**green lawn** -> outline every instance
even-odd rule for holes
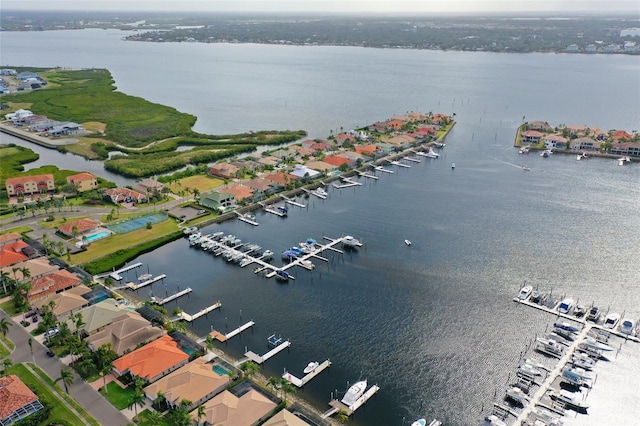
[[[20,226],[8,229],[1,231],[0,235],[13,232],[22,234],[31,232],[34,230],[33,229],[27,226]],[[15,213],[11,213],[12,216]]]
[[[138,414],[138,425],[143,426],[171,426],[171,423],[168,422],[163,419],[161,422],[157,423],[153,423],[147,419],[150,412],[148,409],[146,409]]]
[[[79,425],[84,422],[79,418],[48,389],[43,383],[39,377],[33,374],[22,364],[17,364],[10,368],[9,373],[19,376],[22,381],[37,394],[42,403],[50,405],[52,409],[49,416],[46,421],[41,424],[42,426],[49,425]],[[92,424],[99,425],[93,418],[86,418]]]
[[[9,355],[10,353],[9,349],[5,346],[5,340],[0,337],[0,358],[3,358]]]
[[[120,410],[128,408],[130,402],[135,392],[133,389],[126,388],[124,389],[114,382],[109,382],[106,387],[107,391],[102,391],[103,396],[113,404],[116,408]]]
[[[0,304],[0,309],[4,310],[10,317],[14,317],[19,314],[23,312],[24,311],[18,310],[17,311],[12,300],[7,301]]]

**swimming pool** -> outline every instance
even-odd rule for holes
[[[98,233],[86,236],[86,241],[91,242],[99,239],[104,238],[110,235],[110,233],[105,231],[103,231]]]
[[[217,364],[213,366],[213,371],[217,374],[221,376],[224,375],[228,375],[230,374],[229,371]]]

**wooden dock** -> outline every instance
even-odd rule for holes
[[[339,189],[356,186],[360,186],[364,185],[360,182],[358,182],[346,177],[341,177],[342,184],[338,184],[335,182],[331,185],[335,188]]]
[[[303,387],[307,383],[327,368],[332,364],[328,358],[327,360],[323,362],[314,370],[303,377],[299,378],[289,373],[285,370],[284,375],[283,373],[282,378],[288,381],[292,384],[299,388]]]
[[[386,160],[391,164],[400,167],[406,168],[410,168],[412,166],[393,160],[395,161]]]
[[[280,195],[281,198],[284,199],[285,203],[287,203],[298,207],[305,208],[306,208],[306,205],[301,203],[299,203],[283,195]]]
[[[192,315],[182,312],[179,313],[177,319],[184,320],[188,322],[192,322],[198,318],[209,313],[210,312],[221,307],[221,303],[219,301],[214,304],[208,307],[203,309]]]
[[[356,170],[356,173],[361,177],[363,177],[371,179],[378,180],[379,178],[378,176],[364,172],[363,172]]]
[[[111,278],[117,281],[121,281],[123,277],[119,274],[125,272],[138,267],[142,266],[142,263],[139,262],[132,265],[127,266],[112,272],[109,275]]]
[[[163,298],[156,297],[154,296],[150,298],[151,302],[159,305],[163,305],[184,295],[188,294],[193,291],[192,290],[189,286],[187,288],[181,291],[177,292],[170,296]]]
[[[258,355],[251,351],[247,352],[243,355],[258,364],[262,364],[270,358],[285,349],[291,346],[291,343],[288,339],[263,355],[262,356]]]
[[[255,322],[252,320],[245,324],[235,329],[228,333],[224,334],[215,330],[212,331],[208,334],[215,339],[221,342],[224,342],[239,334],[255,325]]]
[[[254,226],[258,226],[259,224],[258,222],[236,211],[234,212],[238,217],[238,219],[246,223],[250,224]]]
[[[135,291],[141,288],[152,284],[165,278],[166,278],[166,274],[162,274],[160,275],[155,277],[141,283],[137,284],[130,282],[126,284],[127,288]]]
[[[257,203],[263,207],[263,211],[269,213],[273,214],[280,217],[286,217],[286,214],[282,212],[278,211],[267,206],[262,203]]]
[[[394,174],[395,172],[392,170],[385,169],[384,167],[380,166],[375,166],[374,169],[379,171],[382,172],[390,174]]]
[[[336,399],[329,402],[329,405],[333,408],[322,414],[321,418],[325,419],[330,416],[340,411],[344,411],[347,415],[347,416],[351,416],[355,411],[363,405],[380,389],[378,385],[374,385],[366,391],[352,406],[348,406]]]

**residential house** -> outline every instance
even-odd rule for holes
[[[307,147],[307,148],[311,146],[317,142],[319,141],[312,139],[308,139],[301,142],[301,144],[302,147]]]
[[[436,125],[443,126],[447,125],[451,122],[451,118],[447,115],[443,114],[434,114],[431,121],[434,124],[438,124]]]
[[[250,199],[254,194],[254,190],[242,184],[237,184],[227,187],[224,191],[234,196],[237,201],[239,202],[245,199]]]
[[[190,414],[194,421],[202,422],[206,425],[225,426],[253,426],[259,424],[261,420],[265,419],[276,407],[276,403],[272,401],[254,389],[252,389],[239,397],[226,390],[211,399],[203,405],[205,415],[203,419],[198,419],[198,410],[193,410]]]
[[[231,164],[227,163],[219,163],[212,166],[209,171],[211,175],[219,177],[223,179],[231,179],[235,178],[239,168]]]
[[[4,234],[0,235],[0,246],[22,240],[22,235],[16,232],[11,232]]]
[[[114,318],[110,323],[100,330],[85,339],[93,350],[95,350],[105,344],[110,344],[112,349],[119,355],[133,350],[138,346],[144,343],[151,342],[162,336],[164,333],[163,329],[157,327],[153,327],[151,323],[142,317],[139,313],[130,311],[125,311],[119,316]]]
[[[376,145],[356,145],[354,148],[355,152],[362,155],[376,159],[382,157],[384,154],[380,147]]]
[[[634,157],[640,157],[640,143],[614,143],[611,147],[610,153],[613,154]]]
[[[401,130],[405,123],[405,122],[398,120],[393,120],[393,119],[386,122],[386,130],[389,131],[396,131]]]
[[[222,191],[215,191],[211,192],[208,192],[200,195],[199,204],[205,207],[218,211],[223,211],[237,207],[236,199],[234,195],[230,193]]]
[[[145,194],[151,194],[155,196],[161,193],[164,188],[164,184],[160,182],[156,179],[145,179],[137,183],[138,184],[134,188],[135,190]]]
[[[416,129],[412,132],[408,134],[412,136],[415,138],[424,140],[425,139],[438,136],[437,135],[437,129],[433,126],[424,126]]]
[[[552,132],[553,128],[549,125],[549,123],[545,121],[537,120],[538,121],[533,121],[526,124],[527,131],[528,130],[533,130],[543,132]]]
[[[88,218],[84,218],[74,221],[68,222],[58,227],[58,232],[70,237],[77,237],[90,232],[94,230],[101,225],[100,223]]]
[[[327,163],[334,166],[338,168],[344,164],[350,167],[355,166],[355,162],[346,157],[341,155],[333,155],[327,156],[321,161]],[[309,166],[319,170],[323,170],[317,166],[306,164]]]
[[[51,273],[60,270],[58,266],[50,264],[48,259],[41,257],[24,261],[2,268],[3,272],[9,273],[11,278],[13,278],[19,282],[27,282],[33,279],[45,276]],[[25,269],[29,271],[30,276],[25,277],[22,271]]]
[[[82,125],[72,122],[64,122],[57,124],[53,125],[48,131],[49,135],[54,136],[58,136],[73,135],[84,134],[85,130]]]
[[[34,194],[38,193],[43,194],[55,190],[54,178],[52,174],[45,174],[41,175],[36,175],[16,177],[6,179],[5,183],[7,194],[10,196],[21,196]]]
[[[601,142],[595,140],[588,137],[580,137],[582,138],[577,138],[570,141],[569,147],[571,150],[582,151],[592,151],[600,149]]]
[[[83,172],[78,174],[72,175],[67,177],[67,181],[70,185],[74,186],[77,192],[83,192],[96,189],[98,184],[96,176],[86,172]]]
[[[26,80],[31,78],[40,79],[39,75],[34,72],[28,71],[23,71],[25,72],[21,72],[16,75],[16,78],[20,80]]]
[[[180,349],[177,342],[168,335],[164,336],[113,361],[113,371],[120,376],[127,374],[145,379],[149,382],[153,382],[187,364],[190,356]]]
[[[614,141],[625,142],[629,142],[633,140],[634,139],[633,135],[623,130],[617,130],[619,131],[614,131],[611,135],[611,139]]]
[[[206,401],[223,391],[230,382],[229,375],[220,375],[213,371],[212,366],[204,357],[200,357],[176,370],[164,377],[144,388],[145,393],[148,399],[155,400],[159,392],[163,394],[166,401],[169,406],[174,407],[179,406],[182,400],[187,400],[191,402],[191,407],[197,407]]]
[[[371,131],[372,132],[382,133],[386,133],[387,129],[386,122],[381,122],[379,121],[367,126],[367,130]]]
[[[538,131],[534,130],[528,130],[521,133],[521,143],[524,144],[531,145],[535,145],[539,144],[544,134]]]
[[[244,160],[231,162],[230,164],[236,167],[240,170],[244,168],[245,169],[249,172],[252,173],[257,171],[261,169],[262,165],[258,162],[247,159],[242,159]]]
[[[330,144],[326,142],[317,142],[312,145],[308,147],[315,152],[319,151],[324,152],[328,152],[331,148]]]
[[[390,137],[381,138],[381,141],[394,146],[396,150],[403,150],[408,148],[415,142],[415,138],[412,137],[406,134],[401,134],[403,135],[398,135]]]
[[[1,268],[25,261],[29,259],[29,256],[22,250],[30,246],[22,240],[18,239],[7,243],[0,246],[0,268]],[[20,237],[20,234],[11,233]]]
[[[107,299],[78,311],[82,314],[83,321],[85,324],[81,326],[79,331],[86,336],[91,335],[101,330],[112,322],[116,318],[120,317],[124,312],[129,312],[124,305],[113,299]],[[72,332],[75,332],[77,328],[76,323],[68,319],[66,322]]]
[[[15,424],[44,408],[40,402],[37,395],[26,386],[18,376],[14,375],[9,375],[0,378],[0,425],[6,426]]]
[[[339,154],[339,156],[348,160],[349,162],[350,167],[353,167],[357,165],[359,161],[363,162],[367,159],[363,155],[354,151],[344,151]]]
[[[422,123],[427,122],[428,118],[428,115],[424,113],[416,112],[410,112],[408,115],[410,122],[418,123]]]
[[[89,302],[82,295],[91,292],[90,288],[82,284],[78,285],[60,293],[51,293],[42,298],[31,302],[31,306],[41,310],[43,306],[49,306],[53,303],[52,313],[58,322],[64,321],[70,314],[88,306],[89,306]]]
[[[394,121],[398,121],[403,123],[404,124],[408,123],[412,120],[411,119],[408,115],[397,115],[390,118],[390,120]]]
[[[143,203],[146,199],[146,194],[141,193],[127,188],[119,187],[121,188],[109,189],[105,190],[104,194],[110,197],[112,203],[116,204],[124,202],[129,203]]]
[[[321,175],[321,172],[318,171],[304,165],[300,164],[296,164],[293,170],[290,174],[297,178],[304,179],[310,178],[312,179]]]
[[[286,149],[280,149],[269,153],[270,156],[277,158],[282,161],[290,158],[294,155],[293,154],[292,152],[285,148]]]
[[[10,113],[5,115],[5,118],[14,122],[14,123],[23,122],[28,117],[33,115],[32,111],[21,109],[17,109],[14,113]]]
[[[285,408],[276,414],[264,423],[263,422],[262,426],[309,426],[309,423],[305,422],[299,417],[289,411]]]
[[[278,165],[280,163],[280,159],[277,158],[272,156],[265,156],[260,158],[256,161],[263,166],[270,166],[274,167]]]
[[[335,140],[338,146],[342,146],[346,143],[351,144],[355,143],[356,139],[355,137],[347,133],[341,133],[339,134],[334,136],[334,140]]]
[[[283,172],[278,172],[272,173],[263,177],[272,183],[274,190],[281,190],[285,188],[289,184],[298,179],[297,177]]]
[[[570,136],[577,137],[586,136],[590,130],[587,126],[581,125],[570,125],[565,127],[568,132]]]
[[[565,149],[569,140],[557,134],[546,135],[545,140],[545,149]]]
[[[48,296],[52,294],[59,293],[78,285],[83,281],[77,276],[66,270],[62,269],[31,280],[31,287],[27,294],[27,299],[31,302]]]
[[[314,170],[323,173],[328,176],[340,174],[339,168],[337,165],[333,164],[323,161],[309,161],[304,164],[309,170],[313,169]],[[311,175],[308,177],[312,177]]]
[[[254,194],[270,194],[276,192],[273,184],[270,180],[263,178],[256,178],[244,182],[244,185],[254,190]]]

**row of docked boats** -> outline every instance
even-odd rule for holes
[[[274,253],[270,250],[262,251],[262,247],[256,244],[242,242],[242,240],[231,234],[226,235],[222,232],[218,232],[204,235],[200,232],[195,232],[189,236],[189,245],[200,248],[204,251],[208,251],[217,256],[222,256],[228,262],[238,263],[243,267],[253,262],[257,259],[266,262],[272,260]]]

